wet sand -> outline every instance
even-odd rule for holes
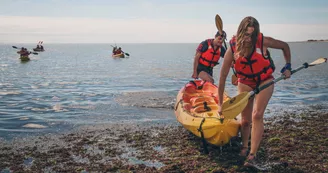
[[[208,146],[209,154],[204,154],[201,140],[190,133],[177,123],[169,124],[107,124],[81,127],[68,133],[62,134],[54,134],[35,137],[16,139],[12,141],[0,141],[0,171],[27,172],[257,172],[257,170],[246,168],[242,166],[244,159],[238,156],[239,147],[233,143],[222,147]],[[315,111],[308,111],[301,114],[287,114],[282,117],[266,119],[264,138],[258,156],[268,172],[328,172],[328,154],[327,125],[328,113],[319,113]]]

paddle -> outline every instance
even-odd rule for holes
[[[38,46],[39,45],[40,47],[43,43],[43,41],[39,41],[37,45]]]
[[[35,55],[39,55],[38,54],[37,52],[33,52],[29,51],[29,53],[31,53]],[[17,46],[11,46],[16,49],[22,49],[17,47],[15,47]]]
[[[125,55],[130,56],[129,53],[126,53],[122,51]]]
[[[216,13],[215,20],[216,26],[221,35],[223,34],[223,23],[221,17],[217,14]]]
[[[221,35],[223,34],[223,23],[221,17],[217,14],[216,13],[215,20],[216,26]],[[233,76],[232,74],[232,78],[231,80],[233,85],[236,85],[237,83],[237,76],[235,75],[236,73],[233,67],[231,67],[234,72]],[[225,41],[223,41],[224,43],[225,48],[227,51],[227,46]]]
[[[223,27],[223,23],[221,18],[217,13],[215,19],[216,26],[221,35],[224,35]],[[226,51],[227,50],[227,46],[225,41],[223,41],[225,46]],[[224,40],[227,38],[223,38]]]
[[[254,95],[259,93],[262,90],[279,81],[285,78],[284,74],[282,76],[270,82],[259,87],[259,88],[249,92],[244,92],[226,101],[222,104],[222,116],[226,119],[232,119],[234,118],[243,111],[247,104],[249,99],[253,97]],[[301,66],[291,71],[291,75],[305,68],[311,67],[317,65],[327,62],[327,58],[320,58],[309,64],[305,63]]]

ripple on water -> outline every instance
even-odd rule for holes
[[[0,95],[18,95],[22,93],[23,92],[17,91],[0,91]]]
[[[42,129],[46,128],[48,127],[40,124],[36,124],[30,123],[28,124],[26,124],[21,127],[27,128],[40,129]]]

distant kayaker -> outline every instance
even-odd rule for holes
[[[40,46],[40,49],[43,50],[44,50],[44,48],[41,44]]]
[[[193,71],[192,78],[196,79],[199,78],[203,80],[203,81],[207,81],[213,83],[214,83],[213,74],[213,67],[217,65],[220,58],[224,56],[226,50],[225,49],[222,45],[226,37],[226,33],[225,32],[221,33],[218,31],[215,35],[214,39],[208,39],[200,43],[196,51],[195,58],[194,56]]]
[[[27,50],[27,49],[23,47],[19,50],[21,51],[16,52],[22,56],[29,55],[30,54]]]
[[[29,60],[29,57],[28,56],[32,53],[30,52],[25,48],[23,46],[20,51],[16,52],[19,54],[20,54],[20,59],[23,60]]]
[[[117,49],[116,45],[115,47],[113,47],[112,53],[115,55]]]
[[[120,46],[115,52],[115,56],[117,54],[122,54],[122,50]]]
[[[289,46],[286,42],[265,36],[260,31],[260,26],[258,22],[254,17],[248,16],[242,20],[238,28],[237,33],[230,41],[230,45],[224,57],[224,61],[220,73],[218,90],[219,96],[219,113],[221,116],[224,91],[226,79],[232,63],[236,72],[238,80],[238,93],[254,91],[259,86],[274,80],[273,73],[275,69],[274,63],[270,57],[265,57],[264,51],[265,53],[267,51],[262,48],[268,48],[281,49],[283,53],[286,63],[281,71],[285,76],[285,78],[290,78],[291,74],[291,54]],[[241,121],[242,146],[240,154],[242,156],[247,157],[244,166],[254,167],[258,165],[256,156],[264,131],[264,126],[263,119],[266,108],[274,90],[274,85],[272,85],[258,93],[255,97],[250,99],[245,109],[241,113],[242,120]],[[249,154],[248,153],[248,144],[250,135],[251,137],[251,144]]]

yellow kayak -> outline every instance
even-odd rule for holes
[[[118,54],[114,55],[113,53],[112,57],[115,58],[124,58],[125,57],[124,53],[120,53],[122,54]]]
[[[22,61],[29,61],[31,59],[27,56],[21,56],[20,59]]]
[[[180,90],[177,96],[175,107],[175,114],[178,122],[182,124],[185,128],[197,136],[201,137],[211,144],[218,146],[222,146],[228,143],[232,137],[237,137],[240,126],[240,121],[236,119],[225,119],[221,122],[218,112],[218,88],[213,84],[209,82],[204,82],[200,80],[195,80],[188,83]],[[230,98],[226,94],[224,98],[226,100]]]

